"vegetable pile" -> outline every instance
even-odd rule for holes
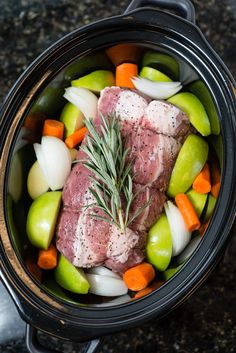
[[[218,119],[209,93],[203,82],[199,80],[184,86],[181,79],[178,61],[169,55],[147,50],[139,61],[140,52],[135,46],[123,44],[107,49],[105,58],[110,61],[111,70],[99,69],[91,70],[85,75],[81,75],[78,70],[73,74],[70,87],[65,88],[64,97],[67,101],[62,108],[59,116],[55,119],[50,116],[44,116],[40,142],[33,143],[36,159],[29,171],[27,181],[27,189],[32,202],[28,212],[26,225],[28,238],[33,247],[37,249],[37,258],[31,256],[26,259],[27,268],[35,278],[46,286],[48,275],[54,278],[53,288],[54,292],[64,291],[63,297],[68,299],[71,293],[82,295],[90,294],[105,297],[120,297],[109,301],[110,305],[138,299],[153,292],[175,274],[190,257],[197,248],[209,225],[219,193],[221,175],[219,154],[210,143],[212,135],[218,136],[220,132]],[[77,161],[78,151],[83,151],[88,157],[83,163],[92,173],[93,186],[90,190],[97,208],[101,210],[105,216],[92,215],[114,225],[124,233],[126,229],[146,208],[150,204],[150,200],[142,205],[131,216],[132,202],[137,196],[133,189],[132,161],[126,161],[129,150],[124,144],[120,131],[119,116],[101,116],[102,122],[101,133],[97,130],[94,122],[98,116],[98,99],[103,88],[116,86],[135,91],[149,100],[163,100],[177,107],[186,114],[191,124],[190,133],[185,137],[172,170],[166,193],[166,201],[160,215],[151,226],[147,235],[145,249],[145,260],[121,273],[116,273],[102,265],[89,268],[77,268],[61,253],[57,250],[55,236],[62,203],[62,192],[68,178]],[[81,302],[81,296],[74,301]]]

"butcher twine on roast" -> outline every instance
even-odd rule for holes
[[[120,121],[122,135],[129,151],[128,160],[132,162],[133,184],[134,192],[139,191],[138,197],[134,200],[130,211],[131,215],[149,200],[152,201],[127,229],[125,234],[121,233],[120,229],[102,220],[93,217],[92,212],[102,216],[102,211],[93,206],[86,207],[94,201],[89,189],[93,185],[89,176],[91,172],[80,162],[87,157],[82,151],[78,151],[78,162],[71,171],[64,188],[62,196],[63,206],[57,230],[57,248],[63,254],[76,266],[85,268],[104,264],[116,272],[123,272],[127,269],[143,261],[147,230],[160,215],[166,199],[165,195],[172,169],[181,146],[181,143],[187,135],[189,130],[189,120],[185,114],[176,107],[164,101],[150,101],[132,90],[115,87],[109,87],[102,91],[98,103],[98,115],[94,122],[98,130],[101,125],[100,112],[105,116],[112,113],[116,114]]]

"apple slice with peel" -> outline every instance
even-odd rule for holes
[[[211,95],[207,87],[203,81],[199,80],[192,83],[190,84],[188,88],[194,94],[198,97],[204,106],[207,112],[210,121],[212,134],[219,135],[220,131],[220,125],[218,115]]]
[[[60,207],[61,201],[61,191],[53,191],[51,192],[47,192],[35,199],[31,205],[27,216],[26,229],[29,240],[33,246],[42,249],[47,250],[51,242],[54,235],[56,223]]]
[[[45,116],[52,117],[53,117],[57,115],[61,110],[64,102],[62,97],[64,89],[61,87],[57,87],[53,85],[50,85],[45,88],[38,98],[34,104],[31,109],[31,113],[43,113],[47,115]]]
[[[12,159],[9,177],[8,191],[12,198],[15,203],[17,203],[20,199],[22,194],[23,188],[23,177],[22,162],[20,158],[19,152],[16,152],[13,157]]]
[[[60,121],[64,123],[65,131],[65,138],[66,138],[73,133],[78,129],[82,128],[84,125],[84,120],[83,122],[84,117],[80,109],[73,104],[69,102],[67,103],[66,103],[61,113],[60,120]]]
[[[178,266],[173,268],[170,268],[163,272],[163,277],[166,282],[168,280],[178,272],[182,266],[182,264]]]
[[[33,200],[37,198],[39,196],[48,191],[49,187],[49,186],[41,169],[37,160],[35,162],[30,169],[27,180],[27,186],[28,192],[30,196]]]
[[[209,193],[206,207],[205,215],[204,213],[203,223],[206,223],[210,218],[213,213],[216,203],[217,200],[210,194]]]
[[[205,109],[203,105],[199,99],[193,94],[188,92],[183,92],[175,95],[168,99],[167,101],[175,105],[180,108],[183,112],[185,112],[189,119],[191,123],[202,136],[207,136],[211,134],[211,127],[209,119]]]
[[[142,62],[142,66],[147,66],[151,67],[156,68],[162,72],[163,72],[174,80],[179,79],[179,65],[178,63],[173,57],[163,53],[159,53],[155,51],[148,50],[144,55],[143,58]]]
[[[89,290],[90,286],[83,269],[77,268],[72,264],[71,264],[69,260],[61,254],[59,256],[58,265],[56,269],[54,270],[54,274],[56,282],[63,288],[71,292],[79,294],[87,294]]]
[[[185,194],[187,195],[197,214],[200,219],[200,217],[201,215],[206,203],[208,194],[201,194],[197,192],[193,189],[191,189]]]
[[[196,135],[192,134],[188,136],[180,150],[171,175],[167,192],[169,196],[174,197],[180,193],[185,193],[191,186],[193,182],[196,177],[200,172],[206,162],[208,156],[208,152],[209,148],[207,143],[204,139]]]
[[[97,92],[99,92],[106,87],[115,85],[115,79],[114,75],[111,71],[103,70],[96,70],[87,75],[86,75],[70,82],[73,87],[82,87]]]
[[[171,82],[172,80],[166,75],[160,71],[156,69],[146,66],[145,67],[144,66],[140,72],[139,76],[153,81],[166,82]]]
[[[171,259],[172,253],[172,240],[171,233],[168,221],[166,215],[162,214],[155,224],[150,228],[147,239],[146,250],[146,255],[149,263],[151,263],[157,270],[161,271],[165,271],[169,264]]]

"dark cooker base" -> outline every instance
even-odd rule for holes
[[[232,353],[236,351],[236,314],[235,294],[236,288],[236,240],[234,235],[232,240],[224,260],[217,268],[207,281],[188,301],[162,321],[155,321],[123,333],[106,337],[102,346],[98,353],[176,353],[191,353],[195,352],[208,353]],[[24,68],[44,49],[59,37],[83,24],[92,22],[93,20],[121,13],[129,5],[129,0],[122,1],[114,0],[101,1],[95,0],[78,1],[74,0],[40,0],[1,0],[0,23],[0,102]],[[236,76],[236,45],[236,5],[235,0],[222,0],[200,1],[194,0],[199,26],[211,44],[228,66],[235,78]],[[25,325],[17,313],[13,303],[3,286],[0,283],[0,353],[22,353],[27,352],[25,347],[24,340]],[[49,345],[53,348],[65,352],[74,352],[80,347],[71,343],[66,343],[56,339],[49,340],[41,333],[40,338],[41,342]],[[236,225],[231,234],[236,235]]]

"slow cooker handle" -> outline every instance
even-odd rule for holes
[[[126,10],[125,13],[127,13],[138,8],[146,6],[157,6],[161,8],[170,10],[175,11],[181,15],[182,17],[195,24],[195,9],[191,1],[189,0],[132,0],[130,4]]]
[[[37,329],[33,328],[30,324],[26,324],[26,346],[29,352],[32,353],[59,353],[59,351],[45,348],[40,344],[37,338]],[[101,340],[99,339],[95,339],[93,340],[85,343],[83,349],[83,353],[95,353],[101,342]]]

